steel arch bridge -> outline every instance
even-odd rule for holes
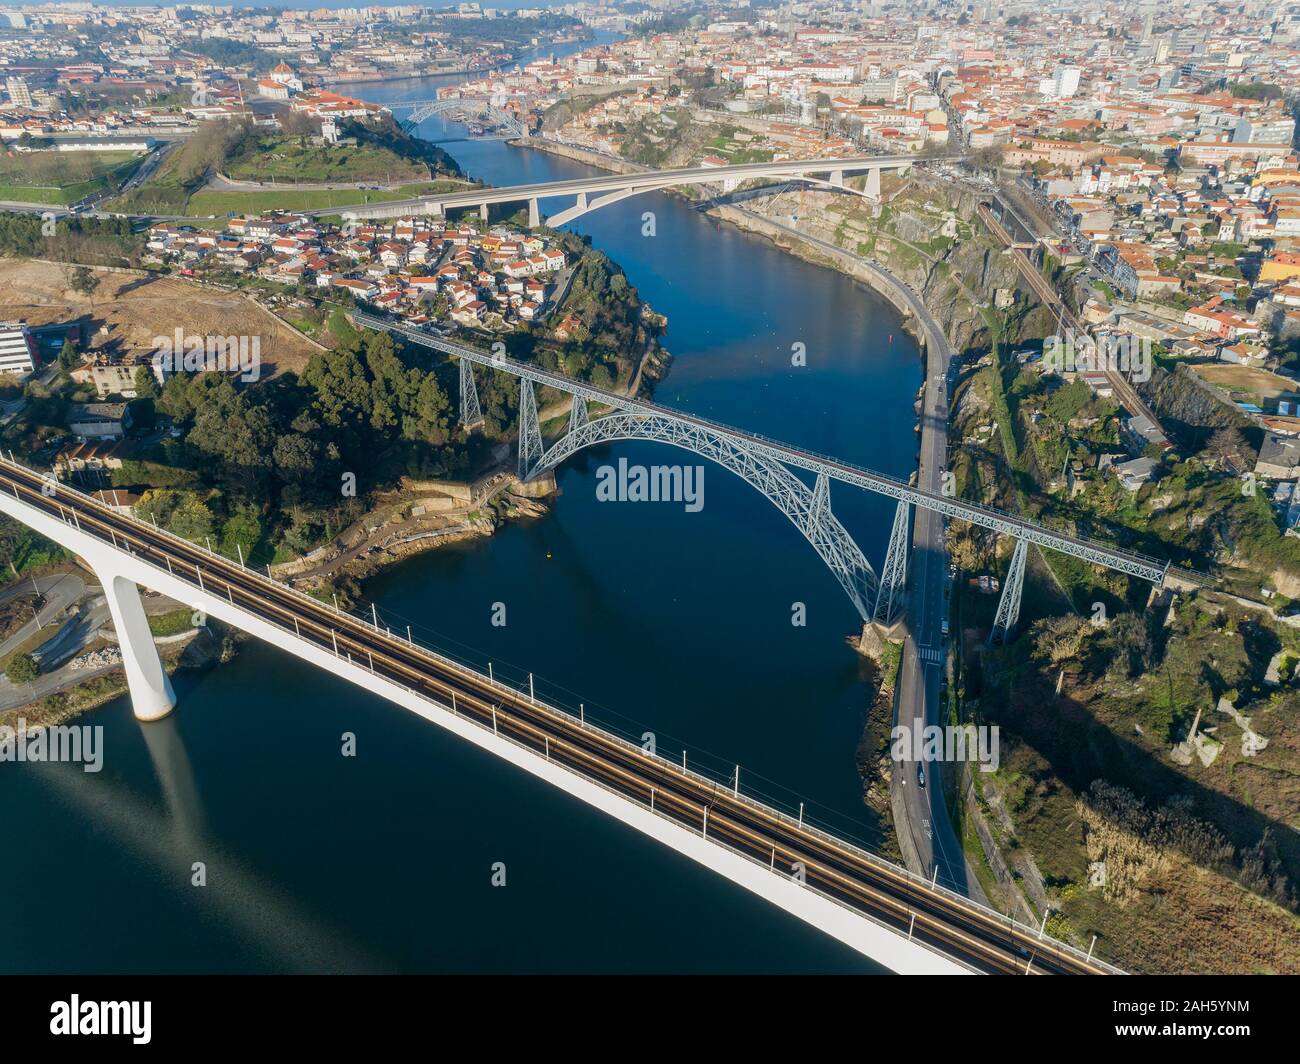
[[[715,462],[755,488],[783,513],[815,549],[840,584],[864,620],[870,620],[877,604],[880,581],[855,541],[830,510],[829,481],[820,475],[811,489],[783,465],[767,458],[741,442],[701,426],[687,425],[667,417],[619,412],[610,413],[593,420],[587,420],[585,399],[574,396],[569,430],[528,468],[521,468],[521,475],[530,478],[546,473],[583,449],[600,444],[634,440],[663,443],[678,447]],[[520,444],[521,467],[527,465],[531,456],[541,450],[540,432],[531,440]],[[524,419],[536,416],[531,396],[531,382],[521,381],[524,394],[520,409]]]
[[[486,119],[498,126],[505,127],[513,138],[528,137],[528,131],[518,117],[494,105],[489,100],[450,98],[447,99],[406,102],[390,106],[413,109],[402,123],[402,127],[410,133],[422,122],[436,114],[463,113],[469,116]]]
[[[520,381],[518,473],[523,480],[551,470],[567,457],[592,444],[634,439],[669,443],[709,458],[745,479],[781,509],[821,555],[865,620],[891,623],[901,604],[909,560],[908,530],[911,507],[918,507],[1066,554],[1164,587],[1168,580],[1205,584],[1204,575],[1170,567],[1170,563],[1045,527],[1032,520],[938,492],[926,490],[896,478],[644,400],[611,393],[499,353],[491,353],[359,310],[351,312],[355,326],[385,330],[460,361],[461,423],[467,430],[482,421],[472,363],[510,374]],[[879,580],[830,509],[829,484],[832,479],[894,499],[898,506]],[[547,450],[541,434],[534,387],[547,386],[572,397],[568,431]],[[612,412],[592,420],[588,415],[589,402]],[[803,470],[815,476],[811,489],[790,471]]]

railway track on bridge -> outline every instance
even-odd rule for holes
[[[706,777],[672,763],[606,731],[352,615],[341,612],[218,555],[113,510],[14,462],[0,460],[0,486],[20,501],[151,564],[204,593],[221,597],[284,631],[429,699],[445,710],[472,722],[773,871],[802,878],[804,885],[871,920],[905,934],[983,973],[1108,974],[1118,970],[951,892],[926,883],[902,869]]]
[[[1061,298],[1054,288],[1015,243],[1011,235],[986,204],[981,203],[977,210],[986,226],[1011,254],[1019,271],[1042,303],[1054,312],[1059,322],[1081,336],[1085,331],[1077,318]],[[1133,416],[1142,415],[1163,433],[1159,420],[1149,406],[1143,401],[1127,378],[1119,371],[1103,367],[1107,380],[1125,408]]]

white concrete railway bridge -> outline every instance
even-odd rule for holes
[[[0,455],[0,511],[71,551],[97,574],[110,607],[135,715],[145,722],[168,715],[176,699],[153,642],[138,589],[145,586],[230,625],[434,723],[703,865],[897,973],[1112,974],[1119,970],[1045,933],[1045,928],[1023,925],[820,828],[806,817],[803,805],[787,811],[745,792],[739,771],[724,781],[639,745],[535,695],[531,676],[519,687],[465,665],[391,631],[374,605],[366,619],[327,605],[244,565],[144,522],[14,460]]]

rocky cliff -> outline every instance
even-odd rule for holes
[[[1043,335],[1049,322],[1034,314],[1014,265],[983,229],[975,214],[980,198],[977,190],[917,174],[882,178],[882,205],[875,207],[867,200],[839,193],[796,188],[770,196],[746,198],[739,208],[783,224],[793,224],[812,237],[883,265],[923,296],[924,302],[944,328],[956,352],[990,345],[989,321],[1002,318],[989,312],[1002,302],[1015,323],[1012,340]]]

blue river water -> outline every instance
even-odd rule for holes
[[[89,775],[72,766],[0,766],[0,800],[8,825],[0,850],[0,896],[11,916],[0,939],[0,971],[868,972],[870,962],[683,858],[431,726],[260,643],[247,643],[232,663],[178,683],[179,708],[166,722],[140,728],[122,699],[84,719],[104,726],[104,771]],[[535,671],[539,692],[631,736],[653,731],[659,747],[726,778],[739,764],[742,789],[806,808],[808,817],[870,842],[874,831],[853,760],[870,692],[846,638],[860,626],[853,607],[810,546],[775,508],[745,483],[699,457],[660,445],[630,443],[584,453],[558,471],[559,496],[547,517],[505,525],[496,535],[413,558],[376,576],[366,587],[387,617],[447,652],[516,677]],[[915,465],[913,398],[922,378],[917,351],[889,304],[859,285],[710,219],[675,197],[653,193],[587,216],[572,225],[621,265],[646,301],[670,320],[664,342],[675,358],[658,401],[901,476]],[[705,505],[696,513],[676,504],[598,502],[597,466],[625,457],[630,463],[702,465]],[[499,141],[447,144],[470,175],[501,185],[592,173],[584,165]],[[889,502],[841,487],[832,491],[834,510],[878,567],[893,514]],[[353,92],[384,103],[431,97],[435,79],[355,86]],[[435,118],[419,131],[434,141],[464,134]],[[357,757],[340,756],[342,733],[357,735]],[[807,366],[791,365],[792,344],[804,344]],[[655,212],[655,236],[642,236],[644,211]],[[506,886],[490,882],[496,862],[506,866]],[[492,625],[494,604],[505,604],[507,624]],[[191,883],[201,862],[207,886]],[[807,626],[791,624],[800,603]]]

